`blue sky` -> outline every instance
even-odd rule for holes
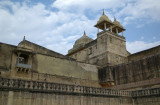
[[[26,39],[30,41],[38,44],[45,47],[63,54],[66,54],[68,50],[72,47],[76,39],[80,38],[83,34],[84,30],[88,36],[94,39],[96,38],[97,30],[94,26],[97,22],[99,18],[102,14],[102,10],[104,9],[107,16],[113,21],[114,15],[118,21],[123,25],[126,30],[124,33],[127,43],[126,41],[127,48],[129,52],[133,53],[156,46],[160,44],[160,0],[0,0],[0,42],[16,45],[23,39],[23,36],[26,36]]]

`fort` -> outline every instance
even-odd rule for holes
[[[25,38],[16,46],[3,43],[0,43],[0,105],[160,105],[160,45],[134,54],[129,53],[126,48],[126,40],[123,33],[125,30],[123,26],[115,18],[113,22],[103,12],[101,16],[95,26],[98,30],[97,37],[95,40],[89,38],[85,32],[82,37],[75,41],[73,48],[69,50],[67,55],[63,55],[31,42],[25,39]]]

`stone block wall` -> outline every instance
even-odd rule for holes
[[[143,59],[132,61],[128,63],[122,64],[117,66],[113,66],[112,68],[114,72],[114,76],[115,84],[118,85],[130,83],[140,81],[149,80],[155,78],[159,78],[160,76],[160,54],[156,54],[158,55],[153,55],[144,59]]]
[[[125,98],[107,97],[102,97],[90,96],[72,95],[55,94],[45,93],[36,93],[20,91],[0,91],[0,105],[132,105],[132,100],[129,98]]]
[[[31,75],[31,80],[40,81],[50,82],[61,83],[67,84],[78,85],[89,86],[100,87],[100,85],[99,85],[98,81],[91,80],[85,79],[76,78],[72,77],[68,77],[64,76],[55,75],[40,73],[36,73],[32,72]]]
[[[29,81],[17,79],[1,78],[0,79],[0,105],[132,105],[132,103],[131,92],[127,91],[114,90],[108,89],[99,88],[82,86],[71,85],[54,83],[53,82],[49,82]]]
[[[159,102],[160,88],[156,88],[140,90],[132,91],[117,90],[100,88],[81,86],[71,85],[54,83],[50,82],[29,81],[17,79],[1,78],[0,79],[0,105],[159,105],[160,101]]]
[[[160,105],[160,97],[158,96],[153,96],[151,97],[144,97],[134,98],[134,105]]]
[[[155,55],[160,53],[160,45],[146,50],[144,50],[140,52],[138,52],[128,56],[128,61],[138,60],[141,59],[145,58],[149,56]]]
[[[8,71],[9,70],[11,65],[12,55],[13,52],[16,48],[16,46],[6,44],[2,43],[0,43],[0,71]]]

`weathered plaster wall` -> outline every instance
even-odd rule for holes
[[[129,53],[126,49],[126,43],[125,38],[119,35],[117,35],[108,31],[104,31],[97,34],[97,39],[85,45],[84,48],[79,51],[77,48],[77,52],[72,54],[69,54],[70,57],[74,58],[78,61],[83,61],[87,63],[99,65],[99,66],[114,65],[126,62],[128,61],[127,57],[129,54]]]
[[[128,57],[128,53],[126,49],[126,43],[125,38],[119,35],[118,35],[111,33],[107,32],[109,33],[105,33],[107,34],[107,49],[108,51],[118,55],[126,57],[127,55]]]
[[[111,88],[111,89],[126,90],[136,90],[145,89],[156,88],[160,87],[160,78],[152,78],[154,79],[140,81],[136,82],[133,82],[125,84],[116,85],[112,87]]]
[[[48,49],[34,43],[30,42],[26,40],[24,40],[20,42],[18,46],[19,47],[30,49],[32,49],[33,52],[37,53],[44,54],[56,57],[69,59],[69,57],[63,55]]]
[[[127,50],[126,49],[126,45],[124,37],[122,37],[118,35],[116,35],[107,31],[105,31],[101,33],[98,33],[97,37],[97,41],[96,41],[97,43],[88,47],[88,51],[89,51],[91,47],[92,51],[92,52],[89,56],[88,54],[88,59],[89,63],[94,64],[100,65],[103,66],[110,65],[114,65],[122,63],[127,62],[127,57],[129,54]]]
[[[32,67],[30,71],[26,73],[27,72],[19,72],[15,67],[17,55],[14,53],[13,52],[12,59],[12,64],[10,72],[8,75],[12,78],[18,78],[30,80],[46,81],[60,83],[73,84],[87,86],[91,86],[100,87],[100,85],[98,83],[98,77],[97,72],[98,70],[96,66],[88,64],[83,63],[79,63],[75,61],[49,56],[44,55],[40,54],[34,54],[31,59],[32,59],[32,64],[31,62]],[[2,76],[5,77],[7,76]]]
[[[97,80],[98,82],[97,70],[96,66],[87,64],[80,63],[70,60],[63,59],[47,56],[39,54],[36,54],[38,63],[37,65],[37,69],[39,73],[44,73],[56,75],[72,77],[91,80]]]
[[[13,51],[16,49],[16,46],[9,45],[1,43],[0,44],[0,69],[7,70],[11,69],[10,68],[12,56]]]
[[[11,68],[12,54],[13,52],[16,48],[16,46],[6,44],[2,43],[0,43],[0,77],[3,76],[4,76],[8,77],[9,75],[9,71]]]
[[[146,50],[139,52],[138,52],[129,56],[128,57],[128,61],[137,60],[145,58],[149,56],[156,55],[156,54],[160,54],[160,44],[159,46],[151,48],[151,49]]]
[[[28,78],[28,79],[40,81],[45,81],[50,82],[61,83],[75,85],[88,86],[97,87],[101,87],[99,84],[99,82],[95,80],[82,79],[78,78],[68,77],[64,76],[54,75],[43,73],[32,73],[30,78]]]
[[[134,105],[160,105],[160,97],[158,96],[153,96],[151,97],[139,97],[134,99]]]
[[[107,56],[109,64],[113,66],[114,65],[122,64],[123,63],[127,62],[127,57],[123,56],[120,55],[115,53],[109,52],[108,51]],[[118,51],[117,50],[117,52],[118,52]]]
[[[0,91],[0,105],[132,105],[132,101],[131,98],[122,98],[110,97],[92,96],[72,95],[68,95],[58,94],[51,93],[53,94],[47,93],[35,93],[19,91]]]
[[[77,60],[77,61],[86,62],[87,56],[87,49],[82,49],[84,50],[81,50],[77,52],[70,56],[73,58]]]
[[[153,55],[144,59],[139,60],[130,62],[125,64],[117,65],[119,66],[114,66],[113,69],[115,72],[115,81],[116,85],[125,84],[133,82],[143,81],[145,80],[149,80],[155,78],[159,78],[160,76],[160,54],[156,55]]]
[[[15,78],[24,79],[30,80],[30,79],[34,80],[43,81],[47,81],[59,83],[73,84],[87,86],[91,86],[100,87],[99,83],[98,85],[97,67],[93,65],[88,64],[80,63],[77,62],[72,60],[59,57],[50,56],[45,54],[39,54],[38,52],[34,52],[36,45],[33,46],[33,44],[29,42],[24,42],[26,43],[21,43],[19,47],[17,48],[22,47],[25,49],[31,49],[33,53],[30,54],[31,56],[28,60],[31,67],[30,71],[26,73],[27,72],[17,71],[17,70],[15,66],[17,58],[17,52],[14,52],[18,49],[16,48],[18,47],[4,44],[1,44],[0,50],[0,54],[4,55],[2,56],[0,56],[0,76],[5,77]],[[39,48],[40,47],[36,48],[39,49]],[[23,50],[22,53],[24,53]]]

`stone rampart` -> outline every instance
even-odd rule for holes
[[[114,73],[113,74],[115,75],[113,75],[115,82],[116,85],[126,84],[140,81],[149,80],[155,78],[159,78],[160,76],[160,54],[156,54],[158,55],[153,55],[143,59],[133,61],[123,64],[115,66],[112,67],[112,69]]]
[[[61,84],[50,82],[43,82],[30,80],[14,79],[4,78],[0,78],[0,105],[108,105],[106,104],[113,105],[137,105],[141,104],[144,105],[146,104],[143,104],[143,100],[145,103],[145,100],[150,103],[146,105],[153,105],[155,103],[157,104],[156,105],[160,104],[160,101],[157,99],[160,99],[160,88],[156,88],[150,89],[131,91],[121,90],[116,90],[103,88],[99,88],[82,86],[75,85]],[[148,101],[150,100],[152,99],[152,102]]]

